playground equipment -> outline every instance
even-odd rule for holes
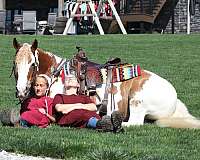
[[[102,8],[103,0],[100,0],[99,3],[98,8],[96,13],[95,8],[95,6],[92,0],[77,0],[74,8],[73,8],[68,20],[66,24],[66,26],[64,30],[63,35],[66,35],[68,32],[70,26],[72,22],[75,17],[93,17],[94,20],[96,24],[100,34],[103,35],[104,35],[104,33],[103,29],[99,20],[100,14],[100,12]],[[110,5],[112,11],[123,34],[127,34],[126,30],[125,29],[117,12],[112,1],[113,0],[107,0],[109,5]],[[80,4],[81,6],[81,12],[79,13],[76,12],[78,11]],[[90,12],[88,10],[89,8]]]

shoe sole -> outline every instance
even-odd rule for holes
[[[122,131],[123,131],[122,125],[123,119],[123,118],[120,112],[118,111],[114,111],[111,115],[111,121],[113,125],[113,132],[118,133]]]
[[[100,123],[101,127],[101,131],[102,130],[106,132],[112,131],[113,130],[113,126],[110,116],[103,116]]]

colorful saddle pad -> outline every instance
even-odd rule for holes
[[[124,81],[137,77],[141,75],[141,72],[140,65],[126,64],[121,64],[118,66],[114,66],[112,69],[112,80],[113,84],[115,82],[120,82]],[[102,80],[103,78],[103,83],[106,83],[107,75],[107,69],[103,68],[102,70],[101,68]]]

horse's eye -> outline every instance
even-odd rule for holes
[[[35,67],[35,63],[34,62],[31,66],[31,67]]]

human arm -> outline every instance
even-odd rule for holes
[[[56,122],[55,118],[47,113],[44,108],[38,108],[38,111],[43,114],[47,116],[52,122]]]
[[[55,107],[56,111],[61,112],[64,114],[66,114],[73,110],[78,109],[83,109],[91,111],[96,111],[97,109],[95,104],[93,103],[84,104],[80,103],[76,103],[74,104],[56,104]]]

